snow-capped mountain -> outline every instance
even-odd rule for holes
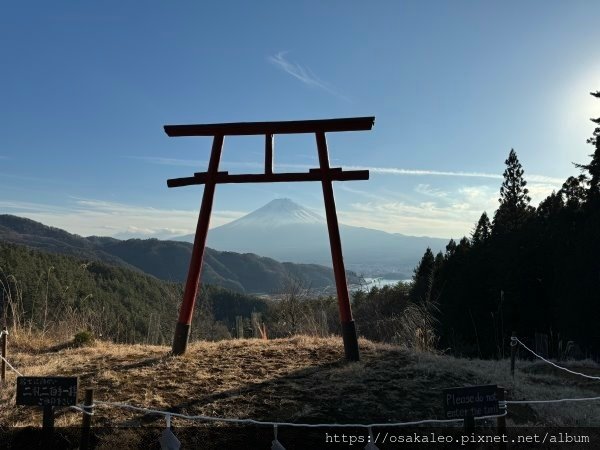
[[[208,234],[208,246],[217,250],[247,253],[254,253],[283,261],[332,265],[326,221],[322,216],[288,199],[277,199],[254,211],[236,220],[210,230]],[[383,231],[340,224],[340,230],[345,264],[347,269],[368,275],[372,273],[397,272],[409,277],[428,246],[435,252],[444,248],[447,242],[445,239],[409,236],[388,233]],[[189,235],[179,238],[193,243],[194,235]]]
[[[325,219],[319,215],[287,198],[275,199],[262,207],[240,218],[217,228],[226,229],[239,229],[247,227],[282,227],[294,224],[326,224]]]

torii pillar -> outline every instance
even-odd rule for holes
[[[322,185],[337,294],[343,341],[346,359],[350,361],[359,361],[359,353],[356,328],[352,315],[333,190],[333,181],[366,180],[370,177],[368,170],[344,171],[340,168],[330,168],[325,132],[336,132],[370,130],[374,123],[374,117],[359,117],[322,120],[230,123],[189,125],[167,125],[163,128],[169,137],[193,136],[213,136],[213,143],[207,172],[196,172],[194,176],[167,180],[168,187],[175,187],[200,184],[205,184],[184,295],[175,332],[172,350],[173,354],[178,355],[185,353],[190,333],[194,306],[198,291],[216,184],[231,183],[281,182],[320,181]],[[295,134],[298,133],[315,133],[320,168],[311,169],[305,173],[273,173],[273,139],[275,134]],[[232,175],[218,170],[225,135],[265,135],[265,169],[263,174],[238,174]]]

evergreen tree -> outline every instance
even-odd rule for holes
[[[445,259],[443,254],[440,250],[436,255],[434,260],[433,273],[433,281],[432,279],[430,294],[429,293],[430,300],[437,302],[439,299],[440,294],[443,288],[444,272],[443,274],[444,269]]]
[[[491,235],[491,224],[488,217],[487,213],[483,212],[472,234],[472,244],[477,245],[487,240]]]
[[[592,136],[586,141],[593,145],[595,149],[594,153],[590,155],[592,160],[588,165],[576,164],[576,166],[589,174],[589,187],[587,191],[587,202],[589,203],[596,202],[594,203],[600,202],[600,118],[593,119],[592,117],[591,121],[598,125],[595,129]],[[600,98],[600,91],[590,94],[595,97]]]
[[[536,210],[538,217],[545,219],[552,217],[565,206],[560,190],[557,194],[554,190],[550,195],[539,204],[537,210]]]
[[[455,241],[452,239],[451,238],[449,242],[446,246],[446,251],[445,255],[446,259],[448,259],[453,256],[456,251],[457,246]]]
[[[439,272],[441,269],[443,265],[444,261],[444,257],[442,252],[440,250],[436,255],[434,263],[434,272]]]
[[[410,294],[411,300],[417,303],[425,303],[430,300],[431,288],[433,279],[435,260],[433,253],[428,246],[422,258],[415,269],[414,268],[413,282]]]
[[[577,177],[571,176],[567,179],[559,191],[559,195],[564,199],[566,207],[573,209],[577,209],[585,202],[586,196],[586,190],[585,186],[587,181],[585,175],[582,174]]]
[[[471,247],[471,243],[469,239],[465,236],[463,236],[459,242],[458,246],[457,247],[457,252],[461,254],[463,254],[468,251]]]
[[[499,207],[494,216],[493,229],[494,233],[502,234],[519,229],[523,224],[531,213],[533,209],[529,204],[531,199],[528,194],[527,184],[523,176],[524,172],[514,149],[511,149],[509,156],[505,163],[507,167],[503,173],[504,179],[500,190]]]

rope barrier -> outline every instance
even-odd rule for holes
[[[4,361],[8,366],[10,369],[14,371],[17,375],[22,376],[23,376],[23,374],[19,372],[16,368],[12,366],[8,360],[2,356],[0,354],[0,359]]]
[[[253,419],[243,419],[227,418],[198,415],[189,415],[135,406],[124,403],[97,401],[95,405],[102,406],[111,406],[146,413],[144,414],[175,417],[186,420],[230,423],[243,424],[248,424],[264,426],[281,426],[311,428],[359,428],[386,427],[396,427],[435,423],[450,423],[463,422],[463,419],[430,419],[408,422],[386,423],[360,424],[316,424],[300,423],[261,421]],[[507,416],[507,410],[503,414],[479,417],[474,420],[481,420]]]
[[[473,418],[476,420],[493,419],[495,418],[506,417],[508,413],[506,406],[502,407],[501,405],[500,408],[500,409],[504,409],[506,411],[504,413],[497,415],[493,415],[477,417]]]
[[[507,401],[507,404],[519,404],[552,403],[568,402],[575,401],[591,401],[600,400],[600,397],[589,397],[587,398],[569,398],[549,400],[531,400]]]
[[[593,376],[573,371],[567,368],[558,365],[544,358],[536,353],[519,340],[517,337],[513,336],[511,338],[511,346],[513,342],[518,343],[535,356],[545,362],[561,370],[590,379],[599,380],[600,382],[600,376]]]
[[[70,406],[69,408],[75,411],[91,416],[95,415],[94,414],[93,407],[96,405],[86,405],[81,404],[74,406]],[[90,410],[92,411],[87,411],[86,408],[92,409]]]
[[[580,373],[558,365],[546,359],[532,350],[516,337],[512,335],[510,345],[513,347],[519,344],[522,346],[536,357],[545,362],[559,369],[572,374],[595,380],[600,380],[600,377]],[[559,403],[567,402],[590,401],[595,401],[600,400],[600,396],[598,397],[576,398],[569,398],[545,400],[512,400],[506,401],[506,404],[536,404]]]

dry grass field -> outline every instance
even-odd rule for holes
[[[116,402],[187,414],[286,422],[319,423],[371,423],[411,421],[422,419],[443,418],[441,389],[472,384],[498,384],[506,387],[509,400],[600,396],[600,382],[567,374],[542,362],[518,361],[515,381],[510,377],[508,360],[492,361],[458,359],[448,356],[417,352],[399,347],[361,340],[361,361],[357,363],[344,362],[341,339],[335,338],[317,338],[300,336],[288,339],[270,340],[235,340],[193,343],[183,357],[171,357],[166,346],[119,345],[103,342],[80,348],[53,344],[48,341],[10,337],[8,359],[23,375],[75,375],[79,377],[80,398],[85,388],[94,388],[96,400]],[[510,405],[507,425],[600,426],[600,401],[544,405]],[[129,427],[165,427],[163,418],[106,406],[96,408],[93,425],[105,431],[96,433],[98,448],[123,448],[113,433],[106,433],[107,429]],[[0,428],[41,426],[41,413],[38,408],[15,406],[15,374],[8,369],[7,381],[0,389]],[[69,409],[57,409],[56,427],[80,426],[81,414]],[[586,361],[567,365],[591,375],[600,375],[600,366]],[[173,427],[202,426],[208,431],[232,425],[191,423],[174,417]]]

